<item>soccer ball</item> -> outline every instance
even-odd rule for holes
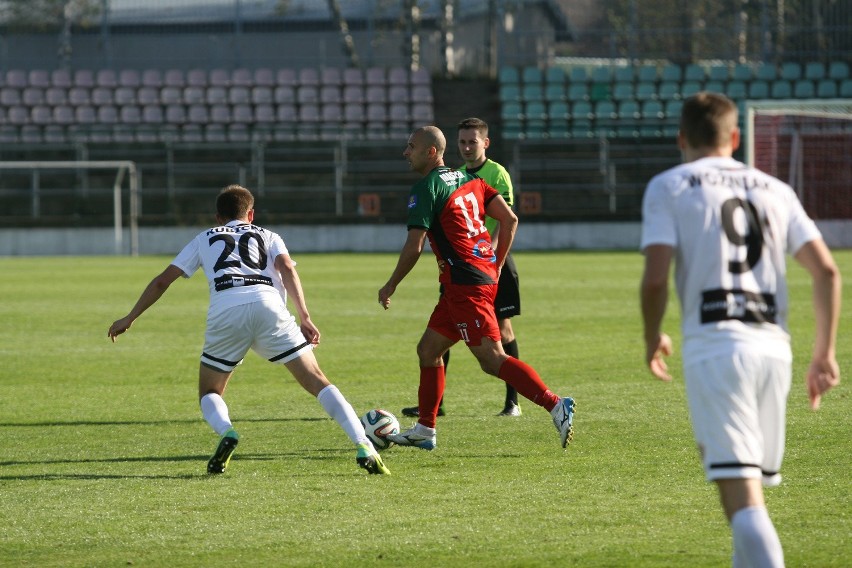
[[[372,442],[375,449],[379,451],[389,448],[395,444],[385,437],[390,434],[398,434],[400,431],[400,425],[397,419],[391,412],[381,409],[373,409],[368,412],[360,419],[367,435]]]

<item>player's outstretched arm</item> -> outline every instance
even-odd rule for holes
[[[812,360],[807,373],[806,382],[811,408],[815,410],[819,408],[821,396],[840,382],[840,374],[835,352],[837,331],[841,304],[841,277],[832,255],[822,239],[816,239],[805,244],[795,253],[795,259],[810,272],[813,284],[813,300],[816,328]]]
[[[281,275],[282,283],[289,298],[296,310],[299,318],[300,328],[306,339],[315,345],[319,344],[320,338],[320,333],[317,327],[313,323],[310,317],[299,275],[296,270],[295,265],[290,256],[285,254],[279,254],[275,260],[275,266]]]
[[[390,298],[394,293],[398,285],[413,268],[419,259],[424,247],[426,235],[426,230],[418,227],[409,229],[406,241],[403,246],[396,266],[391,276],[387,282],[378,292],[378,302],[386,311],[389,307],[390,303]]]
[[[645,267],[640,289],[640,298],[646,348],[645,360],[652,374],[660,380],[667,381],[672,380],[663,357],[671,355],[673,350],[670,337],[661,331],[661,324],[666,309],[668,297],[668,277],[673,251],[672,247],[664,245],[650,245],[644,249],[645,261]]]
[[[183,271],[177,267],[170,264],[166,269],[151,281],[142,293],[134,306],[128,314],[111,325],[108,331],[108,336],[114,343],[117,336],[125,332],[130,328],[134,321],[160,298],[174,281],[179,277],[183,275]]]

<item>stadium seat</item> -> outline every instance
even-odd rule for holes
[[[365,85],[386,85],[385,69],[381,67],[369,67],[365,73]]]
[[[27,85],[30,87],[45,89],[51,86],[50,81],[50,75],[46,70],[38,69],[28,71],[27,80]]]
[[[21,100],[24,105],[29,106],[37,106],[46,104],[45,90],[43,88],[33,87],[26,87],[21,94]]]
[[[232,105],[244,104],[248,104],[251,99],[250,88],[246,86],[235,86],[233,85],[227,89],[227,102]]]
[[[543,81],[543,74],[540,68],[533,66],[526,66],[522,68],[521,77],[521,81],[522,85],[536,84],[540,85]]]
[[[141,104],[153,104],[157,99],[164,104],[181,104],[184,100],[183,90],[179,87],[165,86],[160,89],[158,97],[153,99],[149,98],[150,94],[154,91],[150,88],[141,88],[137,93],[137,101]],[[198,88],[193,88],[196,94],[195,96],[199,101],[203,99],[202,91]]]
[[[564,68],[557,66],[549,66],[545,72],[545,83],[553,85],[559,85],[560,87],[564,84],[566,76]]]
[[[114,94],[114,100],[116,105],[136,104],[137,89],[126,86],[122,86],[115,89]]]
[[[790,99],[793,95],[793,91],[791,82],[787,80],[777,80],[772,82],[770,89],[770,97],[776,99]]]
[[[776,80],[778,77],[777,69],[774,64],[768,63],[759,63],[754,70],[754,79],[760,81],[768,82]]]
[[[829,78],[837,81],[841,81],[849,78],[849,67],[847,63],[843,61],[834,61],[829,64],[828,77]]]
[[[387,101],[387,88],[383,85],[377,85],[368,85],[365,92],[365,103],[376,103],[385,104]]]
[[[254,122],[262,124],[275,122],[276,118],[275,108],[269,104],[259,104],[254,106],[253,111],[253,116]]]
[[[680,86],[679,82],[671,81],[664,81],[659,84],[657,95],[657,98],[664,101],[680,98]]]
[[[527,125],[540,125],[543,127],[547,119],[547,109],[543,101],[530,101],[524,105],[524,112],[523,112],[525,119]]]
[[[163,75],[163,86],[179,87],[182,88],[186,86],[186,80],[183,71],[178,69],[167,69]]]
[[[545,87],[544,94],[544,100],[549,102],[552,101],[557,101],[564,100],[566,96],[564,85],[561,83],[547,83]]]
[[[816,96],[820,98],[834,98],[838,96],[837,83],[831,79],[823,79],[818,82],[816,89]]]
[[[253,77],[253,85],[260,87],[268,87],[270,88],[275,86],[275,75],[271,69],[267,68],[259,68],[254,70]]]
[[[544,97],[543,86],[539,83],[524,83],[521,88],[521,98],[523,102],[538,101],[543,101]]]
[[[91,96],[88,88],[80,87],[72,87],[68,93],[68,100],[71,105],[87,105],[91,104]]]
[[[635,95],[633,83],[629,82],[616,82],[613,87],[613,99],[617,101],[623,101],[635,99]]]
[[[726,91],[727,96],[732,99],[735,100],[745,99],[747,97],[748,93],[746,85],[746,82],[739,80],[732,80],[727,84]]]
[[[416,84],[412,86],[411,95],[411,99],[413,103],[418,103],[431,105],[433,102],[433,98],[431,85]]]
[[[756,99],[768,99],[770,94],[769,82],[762,80],[754,80],[749,85],[748,94],[749,98]]]
[[[400,67],[393,67],[388,70],[387,80],[388,86],[407,86],[410,82],[409,72],[406,68]]]
[[[230,81],[230,85],[233,87],[239,87],[250,88],[254,83],[253,74],[251,70],[246,68],[236,68],[231,72]]]
[[[839,97],[844,98],[852,98],[852,79],[847,78],[841,81],[838,91]]]
[[[497,73],[497,81],[502,85],[516,85],[521,82],[521,77],[518,72],[518,68],[511,65],[503,65]]]
[[[700,82],[696,81],[683,81],[681,88],[681,97],[684,98],[688,97],[701,91],[702,87]]]
[[[116,88],[118,85],[118,77],[114,70],[110,69],[101,69],[96,72],[95,79],[95,86],[105,88]]]
[[[187,71],[186,80],[187,85],[192,86],[206,87],[209,86],[226,87],[230,85],[230,74],[226,69],[217,68],[209,71],[209,73],[202,69],[194,69]]]
[[[602,136],[612,137],[616,135],[616,128],[618,116],[617,108],[614,102],[610,101],[599,101],[594,104],[594,119],[595,131]]]
[[[305,84],[301,84],[297,87],[296,94],[296,100],[301,105],[311,105],[319,103],[319,88],[317,85]]]
[[[501,118],[504,120],[514,120],[519,121],[523,119],[523,107],[521,102],[517,101],[509,101],[502,104],[501,109]]]
[[[641,65],[638,69],[636,78],[638,82],[642,83],[646,83],[655,84],[658,78],[658,68],[654,65]]]
[[[67,90],[64,88],[51,87],[45,90],[45,103],[52,106],[58,106],[68,104],[67,94]]]
[[[683,75],[681,66],[676,64],[667,64],[662,67],[660,74],[660,80],[663,82],[680,82],[682,79],[682,75]]]
[[[91,96],[92,104],[96,105],[101,105],[108,104],[106,105],[114,104],[114,88],[97,87],[91,91]]]
[[[631,100],[625,100],[620,103],[618,107],[618,122],[616,126],[616,135],[620,137],[634,137],[639,135],[639,128],[640,108],[638,102]]]
[[[290,68],[282,68],[277,70],[276,75],[276,84],[280,86],[285,86],[295,88],[299,83],[297,74],[295,70]]]
[[[73,73],[73,82],[74,86],[89,89],[95,88],[95,74],[92,70],[86,69],[79,69]],[[7,85],[9,83],[7,75]]]
[[[567,94],[567,99],[570,101],[590,100],[590,95],[588,85],[585,83],[572,83],[568,85]]]
[[[209,118],[211,123],[224,124],[229,124],[232,120],[231,111],[229,106],[225,104],[214,104],[209,107]]]
[[[614,68],[613,77],[613,81],[617,83],[632,83],[635,79],[634,70],[632,66],[618,66]]]
[[[654,83],[648,82],[640,82],[636,84],[635,95],[636,99],[640,101],[649,101],[657,98],[657,89]]]
[[[252,123],[254,119],[254,113],[250,104],[238,104],[232,107],[232,123],[247,124]]]
[[[799,80],[794,83],[793,88],[793,97],[805,99],[814,98],[816,95],[816,90],[813,81],[809,80]]]
[[[699,65],[695,64],[689,64],[685,67],[684,71],[683,82],[696,82],[700,83],[704,81],[706,77],[705,69]]]
[[[22,91],[18,88],[4,87],[0,89],[0,105],[7,107],[19,105],[23,105],[22,96]]]
[[[319,99],[322,104],[342,104],[342,98],[340,86],[327,84],[320,87],[320,92]]]
[[[344,103],[350,104],[351,103],[363,104],[365,101],[365,96],[363,87],[361,85],[349,84],[344,86],[342,96]]]
[[[334,67],[324,67],[320,73],[320,85],[330,87],[340,88],[342,84],[342,78],[341,69]]]
[[[733,80],[747,82],[753,79],[753,71],[750,65],[739,63],[734,66],[734,67],[731,73],[731,79]]]
[[[411,112],[408,104],[404,102],[392,102],[388,107],[388,117],[390,122],[405,123],[411,122]]]
[[[421,67],[417,69],[410,72],[410,81],[411,85],[432,85],[431,76],[427,69]]]
[[[821,62],[816,61],[806,62],[804,73],[804,79],[812,81],[818,81],[826,78],[826,70],[825,65]]]
[[[548,117],[550,121],[556,120],[567,121],[570,117],[570,112],[568,104],[564,101],[553,101],[548,104],[547,111]]]
[[[589,80],[589,76],[586,68],[581,66],[575,66],[570,69],[568,76],[568,82],[571,84],[580,83],[584,83]]]
[[[181,104],[175,104],[171,105],[166,105],[164,108],[165,119],[167,123],[178,125],[185,123],[187,119],[185,107]]]
[[[718,80],[708,80],[703,86],[702,90],[711,92],[720,93],[725,93],[725,87],[723,82]]]
[[[348,86],[354,86],[361,87],[364,83],[364,77],[362,71],[357,68],[347,68],[343,70],[342,81],[344,88]]]
[[[320,75],[318,69],[310,67],[299,69],[298,78],[298,83],[300,87],[308,86],[318,88],[320,84]]]
[[[43,125],[52,123],[54,119],[53,115],[53,111],[50,107],[43,105],[31,107],[30,114],[30,122]],[[71,111],[70,107],[57,107],[57,109],[61,108],[67,110],[71,117],[73,118],[73,111]]]
[[[72,77],[69,71],[64,69],[58,69],[51,72],[51,83],[52,87],[69,88],[73,86],[73,82]]]
[[[296,102],[296,92],[294,87],[287,85],[278,85],[273,92],[273,99],[276,104],[291,104]]]
[[[187,119],[189,123],[204,124],[210,121],[209,111],[206,105],[200,104],[192,104],[187,106]]]
[[[729,80],[730,75],[730,71],[727,65],[721,64],[716,64],[709,67],[707,71],[707,77],[708,81],[714,81],[723,83]]]
[[[802,77],[802,69],[800,64],[796,62],[784,62],[781,66],[779,74],[780,79],[792,82],[798,80]]]
[[[414,102],[411,107],[412,119],[415,123],[420,124],[432,123],[434,120],[434,110],[431,104],[425,103],[418,103]]]
[[[606,66],[598,66],[593,68],[591,76],[591,82],[596,83],[607,83],[607,84],[612,82],[612,71],[610,67]]]
[[[142,72],[141,84],[140,87],[161,88],[164,84],[162,75],[160,70],[156,69],[147,69]]]

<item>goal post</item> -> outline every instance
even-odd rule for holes
[[[29,170],[35,172],[46,170],[84,170],[88,169],[115,170],[116,176],[113,185],[113,215],[115,254],[122,254],[124,250],[124,242],[122,192],[125,176],[128,180],[129,192],[128,198],[129,202],[128,218],[130,245],[130,254],[137,257],[139,253],[139,239],[138,230],[140,177],[135,162],[123,160],[119,161],[96,161],[80,160],[78,161],[0,161],[0,170]],[[35,208],[38,200],[37,188],[34,187],[32,198]]]
[[[745,158],[748,165],[755,167],[785,181],[794,188],[809,214],[816,219],[852,219],[852,148],[852,100],[848,99],[746,101],[744,114],[745,138]]]

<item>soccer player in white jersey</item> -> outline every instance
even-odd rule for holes
[[[310,318],[300,280],[287,248],[279,235],[254,224],[254,199],[249,189],[233,184],[220,191],[216,203],[218,225],[202,232],[189,242],[165,270],[149,283],[128,315],[114,322],[107,333],[112,340],[129,329],[135,320],[158,300],[178,277],[189,277],[201,267],[208,281],[210,297],[205,338],[199,371],[199,397],[203,417],[222,439],[208,464],[208,474],[224,473],[240,437],[232,426],[227,406],[222,397],[231,376],[250,348],[272,362],[284,365],[302,387],[317,398],[324,409],[340,426],[356,446],[356,463],[372,474],[390,474],[368,438],[356,413],[336,387],[330,383],[318,365],[312,348],[320,342],[320,332]],[[299,325],[286,308],[288,295],[299,316]]]
[[[663,381],[671,380],[663,356],[672,354],[672,340],[660,329],[667,301],[669,267],[674,258],[676,287],[682,310],[683,366],[690,416],[707,479],[715,483],[733,535],[733,567],[775,567],[784,565],[782,546],[765,505],[762,485],[777,486],[784,447],[786,401],[791,383],[791,347],[787,329],[788,295],[785,279],[785,253],[790,253],[812,277],[816,330],[812,357],[805,381],[813,410],[818,408],[822,394],[840,382],[835,346],[840,306],[840,274],[820,233],[801,205],[791,187],[732,158],[740,142],[736,105],[724,95],[704,92],[690,97],[683,104],[678,141],[685,162],[651,179],[644,196],[641,245],[646,260],[640,290],[647,363],[652,374]]]

